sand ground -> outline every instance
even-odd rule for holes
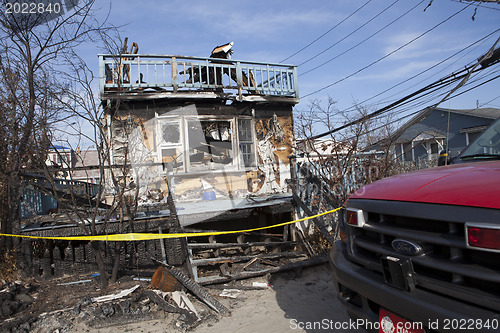
[[[270,288],[262,290],[244,290],[236,299],[220,298],[218,299],[232,311],[231,316],[221,318],[217,321],[205,321],[192,331],[196,333],[226,333],[269,332],[277,333],[284,332],[340,332],[344,333],[361,332],[361,329],[335,329],[335,325],[350,322],[344,308],[336,298],[336,291],[331,280],[328,265],[321,265],[303,270],[299,277],[296,272],[290,272],[273,275],[270,279]],[[168,332],[175,331],[171,324],[162,319],[124,325],[119,325],[91,331],[93,332]],[[212,295],[221,292],[211,289]]]

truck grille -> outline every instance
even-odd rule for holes
[[[390,201],[364,200],[357,199],[349,201],[348,207],[362,209],[365,213],[366,224],[361,228],[349,227],[350,258],[368,269],[382,273],[381,257],[388,255],[411,260],[416,277],[416,287],[492,310],[500,312],[500,253],[473,250],[466,247],[464,223],[469,222],[490,223],[498,225],[500,221],[500,211],[480,208]],[[391,244],[395,238],[415,242],[424,248],[424,255],[406,256],[396,252]]]

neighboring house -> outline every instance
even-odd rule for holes
[[[124,178],[124,187],[131,183],[139,192],[139,203],[148,205],[164,202],[168,194],[167,176],[171,177],[171,188],[178,206],[184,209],[178,213],[182,224],[191,224],[216,216],[224,211],[256,207],[256,200],[271,213],[279,211],[285,203],[292,218],[290,157],[294,152],[293,147],[294,137],[292,107],[298,102],[297,76],[296,67],[288,65],[228,60],[232,45],[230,43],[214,49],[210,58],[166,56],[129,55],[124,66],[119,55],[100,55],[101,99],[104,106],[106,132],[112,147],[111,158],[115,166],[126,166],[128,173]],[[113,184],[107,184],[110,199],[113,194]]]
[[[63,146],[59,145],[51,145],[51,146],[47,154],[46,165],[53,167],[62,168],[71,168],[75,165],[76,161],[76,155],[74,150],[68,147]]]
[[[38,215],[45,215],[59,211],[59,204],[55,195],[60,198],[72,190],[74,198],[81,197],[87,200],[89,195],[92,197],[98,192],[99,175],[97,151],[93,150],[81,151],[78,149],[75,151],[68,147],[57,145],[52,145],[47,155],[46,164],[53,173],[53,178],[49,179],[42,173],[25,174],[24,179],[27,185],[23,189],[23,194],[20,206],[20,218],[23,220]]]
[[[100,177],[99,162],[99,152],[94,149],[90,149],[82,150],[80,148],[75,156],[76,161],[74,165],[74,169],[71,173],[71,180],[86,182],[94,184],[99,184]]]
[[[393,154],[394,158],[401,161],[407,161],[430,164],[435,164],[441,150],[448,148],[452,157],[457,155],[470,143],[476,138],[496,119],[500,116],[500,109],[490,108],[455,110],[456,109],[433,108],[428,108],[423,110],[396,131],[391,138],[385,139],[376,144],[365,149],[366,152],[373,151],[387,151],[388,145],[390,154]]]
[[[52,145],[47,154],[46,165],[53,168],[62,170],[55,173],[55,178],[69,180],[86,182],[95,184],[99,183],[99,164],[98,151],[94,149],[81,150],[79,147],[76,151],[71,148],[59,145]]]

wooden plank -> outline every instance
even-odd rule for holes
[[[312,219],[312,222],[316,225],[318,229],[327,240],[333,245],[335,241],[335,239],[326,229],[326,224],[322,216],[318,218],[316,218]],[[303,209],[307,216],[312,216],[314,215],[312,211],[307,206],[296,194],[293,194],[293,199],[301,209]]]
[[[186,246],[191,249],[213,249],[217,248],[221,249],[226,248],[244,248],[260,246],[267,246],[271,247],[276,246],[280,247],[283,246],[294,245],[298,243],[295,241],[288,241],[284,242],[258,242],[236,243],[190,243]]]
[[[222,304],[201,287],[200,285],[188,277],[179,269],[175,267],[161,262],[153,258],[150,258],[156,263],[165,267],[169,269],[171,274],[188,289],[207,304],[211,308],[225,316],[230,316],[231,312]]]
[[[198,281],[199,285],[205,285],[222,283],[249,278],[251,278],[284,271],[291,270],[323,264],[327,262],[328,260],[327,256],[323,255],[321,256],[317,256],[303,260],[286,264],[284,265],[263,270],[250,272],[242,272],[229,276],[222,276],[200,277]]]
[[[262,255],[252,256],[245,256],[223,257],[203,259],[193,259],[191,263],[194,266],[212,265],[224,263],[230,263],[247,261],[251,260],[255,258],[267,259],[288,258],[300,257],[305,255],[304,253],[294,252],[287,253],[282,253]]]

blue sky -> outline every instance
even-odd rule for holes
[[[306,110],[313,99],[326,102],[329,96],[336,101],[339,109],[347,109],[355,103],[359,103],[373,111],[469,64],[487,51],[500,35],[500,9],[500,5],[492,3],[480,5],[448,0],[423,1],[419,5],[419,0],[353,0],[235,1],[146,0],[140,1],[111,1],[109,22],[121,26],[121,36],[139,44],[139,53],[197,56],[208,56],[215,46],[235,41],[233,59],[267,62],[283,62],[298,65],[300,102],[295,109]],[[463,109],[481,107],[500,107],[500,78],[440,105],[442,107]],[[96,44],[85,48],[85,56],[91,68],[97,72],[97,54],[102,52]],[[471,78],[478,84],[499,74],[497,65]],[[414,104],[413,112],[435,103],[439,97]],[[452,58],[409,81],[413,76],[448,58]],[[102,13],[107,12],[109,4],[104,1],[97,1]],[[295,56],[289,57],[324,34],[324,36]],[[396,87],[378,96],[381,92],[396,85]],[[478,41],[475,45],[465,48]]]

